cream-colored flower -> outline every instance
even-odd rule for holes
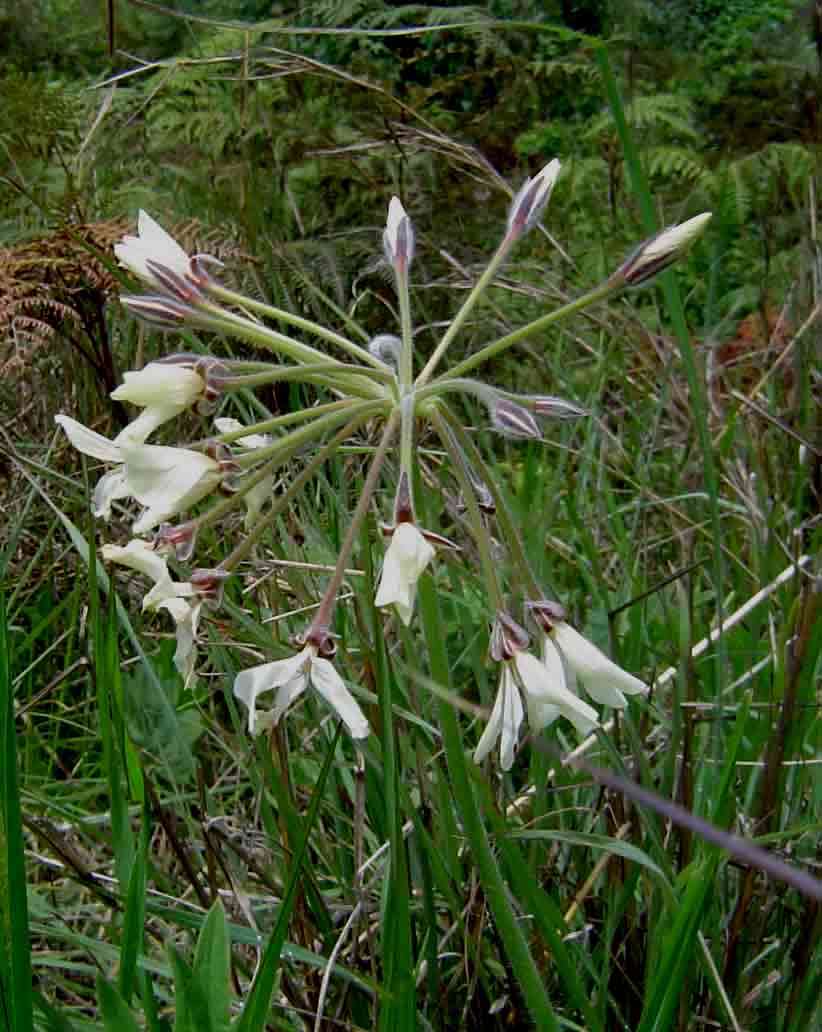
[[[150,407],[176,409],[176,414],[185,410],[203,397],[206,386],[206,380],[191,368],[178,364],[159,362],[151,362],[139,371],[128,371],[123,374],[124,382],[110,394],[114,400],[131,403],[141,407]]]
[[[400,522],[393,531],[390,544],[386,553],[375,602],[377,608],[394,604],[403,623],[409,626],[413,613],[418,580],[436,552],[413,522]]]
[[[242,672],[236,677],[233,690],[235,696],[248,708],[249,733],[257,733],[265,726],[277,723],[294,700],[298,698],[310,684],[332,707],[343,721],[353,738],[366,738],[370,732],[368,721],[331,662],[319,656],[316,646],[308,643],[299,653],[286,659],[254,667]],[[273,707],[269,714],[258,718],[255,701],[261,693],[277,689]]]
[[[626,695],[645,694],[649,691],[648,685],[616,664],[565,621],[558,621],[546,636],[545,645],[549,652],[559,650],[570,674],[579,679],[588,695],[599,704],[617,708],[626,708],[627,702]]]
[[[133,496],[147,509],[133,525],[134,534],[142,534],[190,507],[213,490],[223,477],[219,463],[205,454],[185,449],[144,444],[146,437],[167,418],[167,408],[149,407],[112,441],[65,415],[57,415],[54,420],[63,428],[74,447],[84,454],[115,465],[115,469],[104,475],[95,487],[92,508],[95,515],[109,519],[113,500]]]
[[[638,286],[646,282],[680,258],[696,238],[701,235],[712,216],[712,213],[702,213],[680,224],[667,227],[644,242],[625,260],[618,273],[629,286]]]
[[[196,655],[196,635],[201,605],[196,588],[190,582],[175,582],[170,575],[165,558],[156,551],[153,544],[134,538],[127,546],[104,545],[101,551],[104,559],[137,571],[151,579],[155,583],[143,598],[142,609],[150,611],[164,609],[170,613],[175,621],[176,637],[175,665],[186,683],[193,674]]]
[[[527,708],[528,720],[532,733],[537,733],[561,715],[570,721],[581,735],[588,735],[598,724],[597,712],[567,689],[560,660],[553,668],[526,651],[515,651],[512,658],[503,662],[499,688],[489,721],[474,753],[474,761],[480,764],[500,739],[500,766],[507,771],[513,764],[520,727]],[[525,699],[525,707],[522,700],[521,691]]]
[[[121,242],[114,245],[114,251],[119,263],[145,282],[156,287],[163,286],[146,264],[151,261],[166,268],[176,275],[184,278],[188,276],[191,268],[189,256],[177,242],[152,218],[145,211],[140,210],[138,216],[138,236],[126,235]]]

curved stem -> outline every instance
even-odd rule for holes
[[[417,386],[424,386],[431,377],[440,361],[472,309],[493,278],[510,251],[516,239],[515,235],[507,233],[500,244],[485,270],[469,294],[417,379]]]
[[[249,533],[220,564],[221,569],[230,570],[236,567],[248,554],[267,528],[300,491],[319,468],[333,453],[369,416],[360,413],[339,430],[330,441],[326,443],[291,483],[286,490],[272,505]]]
[[[387,365],[360,345],[318,323],[288,311],[237,293],[217,284],[208,286],[209,294],[220,299],[280,321],[309,333],[334,345],[365,362],[376,369],[383,370],[387,369]]]
[[[460,362],[448,374],[448,378],[461,376],[535,333],[558,321],[583,309],[595,302],[606,298],[624,289],[624,284],[606,281],[579,298],[506,335]],[[438,382],[443,382],[445,378],[441,377]]]
[[[360,525],[367,513],[370,502],[377,486],[381,469],[399,421],[398,411],[394,409],[385,425],[382,437],[375,453],[349,526],[340,549],[335,569],[316,614],[305,636],[308,641],[315,634],[320,634],[329,628],[337,594],[342,583],[353,546]]]

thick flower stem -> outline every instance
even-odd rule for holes
[[[450,455],[454,472],[459,482],[473,535],[479,554],[491,606],[495,610],[504,608],[503,596],[496,573],[496,569],[490,549],[490,539],[481,514],[471,480],[466,471],[460,454],[454,446],[454,439],[450,431],[453,421],[444,419],[439,405],[431,405],[430,418],[444,446]]]
[[[365,517],[378,482],[382,466],[395,433],[399,419],[398,412],[395,408],[385,425],[382,438],[375,452],[356,507],[339,552],[334,572],[325,592],[319,608],[306,635],[306,641],[314,634],[320,634],[329,628],[337,595],[341,586],[360,524]]]
[[[614,283],[609,280],[571,302],[508,334],[470,356],[452,368],[447,375],[448,379],[461,376],[535,333],[564,318],[584,309],[595,302],[603,300],[623,289],[623,283]]]
[[[345,337],[317,323],[291,312],[245,296],[214,283],[209,286],[209,294],[219,299],[279,321],[309,333],[336,346],[378,370],[387,370],[386,365],[366,349]]]
[[[275,519],[301,490],[322,465],[346,439],[352,435],[357,428],[368,419],[369,415],[361,412],[342,427],[332,439],[323,446],[283,493],[266,512],[250,532],[220,564],[220,569],[232,570],[246,557],[265,531]]]
[[[516,239],[515,235],[507,233],[481,276],[471,291],[426,364],[416,381],[418,387],[424,386],[432,376],[437,366],[473,308],[508,255]]]
[[[351,410],[352,404],[351,399],[343,399],[305,408],[266,420],[244,426],[239,430],[228,431],[197,443],[201,447],[215,440],[221,443],[231,444],[253,434],[263,434],[293,425],[315,420],[335,412],[346,412]]]

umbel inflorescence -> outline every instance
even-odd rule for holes
[[[417,440],[422,426],[436,435],[451,464],[484,577],[491,628],[490,659],[500,667],[499,692],[474,756],[478,763],[500,743],[500,765],[511,768],[524,717],[535,734],[562,716],[584,735],[600,724],[594,705],[625,708],[627,695],[647,692],[645,683],[618,667],[566,622],[565,613],[534,578],[516,526],[471,436],[465,431],[453,404],[454,395],[469,395],[486,409],[491,429],[513,438],[539,438],[541,419],[579,419],[586,414],[573,403],[548,395],[519,396],[493,387],[473,375],[485,362],[559,319],[629,287],[641,285],[674,261],[704,228],[708,213],[667,229],[642,244],[609,279],[584,296],[488,344],[444,372],[442,367],[451,343],[517,242],[541,219],[559,173],[559,161],[552,161],[514,196],[503,236],[487,267],[424,363],[414,353],[409,283],[415,244],[413,225],[398,198],[391,198],[383,239],[384,258],[394,273],[399,311],[399,335],[381,334],[368,347],[320,324],[229,290],[215,276],[219,261],[207,255],[188,255],[146,212],[140,212],[137,232],[114,247],[118,259],[149,291],[120,298],[127,309],[150,324],[171,331],[189,327],[231,335],[274,355],[274,361],[244,361],[184,353],[170,355],[126,376],[111,397],[141,407],[141,414],[111,441],[63,414],[56,417],[75,448],[109,467],[94,489],[93,513],[108,520],[114,502],[132,498],[141,505],[128,545],[103,545],[103,558],[139,572],[150,582],[142,607],[169,612],[177,629],[176,665],[185,679],[193,677],[200,607],[220,605],[223,586],[271,525],[335,451],[368,424],[382,427],[357,504],[352,514],[327,588],[293,655],[244,670],[235,678],[234,695],[246,705],[250,732],[272,727],[307,688],[314,688],[338,714],[355,740],[369,736],[369,722],[334,664],[333,617],[345,571],[362,524],[381,492],[386,457],[398,441],[399,467],[390,522],[383,525],[385,553],[375,606],[392,607],[404,625],[412,621],[418,580],[443,554],[460,547],[419,524],[414,503]],[[248,426],[226,417],[214,419],[211,437],[183,448],[148,443],[155,431],[189,409],[209,417],[228,393],[285,381],[314,385],[327,401]],[[200,531],[238,506],[244,509],[244,534],[214,569],[193,568],[185,580],[175,580],[168,563],[190,564]],[[489,519],[512,560],[511,583],[503,583],[489,535]],[[275,492],[277,473],[299,453],[300,473]],[[512,597],[526,617],[530,630],[512,616]],[[260,712],[257,700],[273,691],[273,707]],[[270,328],[265,317],[290,332]]]

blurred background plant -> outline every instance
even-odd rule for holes
[[[420,631],[379,634],[370,599],[381,550],[360,549],[339,620],[344,670],[368,691],[385,675],[396,681],[399,783],[387,784],[379,756],[360,769],[319,708],[294,715],[271,755],[249,743],[229,693],[234,672],[290,633],[319,596],[361,483],[363,454],[344,452],[273,528],[222,611],[207,621],[196,689],[182,693],[166,624],[141,612],[135,587],[83,561],[96,541],[81,466],[51,428],[60,409],[107,434],[126,418],[107,397],[123,371],[180,348],[250,358],[251,351],[205,333],[172,340],[137,327],[119,306],[111,245],[146,207],[191,250],[217,252],[238,289],[365,339],[396,328],[394,292],[377,262],[387,197],[400,194],[417,228],[414,292],[418,353],[425,356],[481,270],[515,188],[554,155],[565,163],[543,230],[527,237],[455,344],[455,359],[572,298],[604,277],[645,233],[643,197],[627,159],[634,139],[661,226],[712,209],[710,234],[665,282],[678,291],[690,331],[684,342],[666,293],[653,289],[592,308],[489,364],[488,378],[503,387],[569,396],[593,414],[584,424],[554,424],[547,445],[474,438],[503,481],[537,575],[553,585],[580,627],[624,665],[659,685],[641,722],[621,722],[600,762],[818,875],[820,854],[818,558],[820,511],[818,161],[822,30],[816,6],[791,0],[609,5],[601,0],[486,6],[246,2],[0,3],[0,564],[6,599],[0,681],[5,691],[3,807],[3,992],[16,1030],[34,1005],[38,1028],[222,1028],[243,1001],[256,966],[276,982],[275,1009],[247,1007],[240,1028],[369,1027],[399,999],[422,1028],[507,1028],[528,1022],[517,965],[503,949],[486,905],[488,857],[476,855],[441,752],[445,682],[465,701],[489,708],[495,692],[482,595],[469,555],[438,572],[439,638],[426,621],[429,678],[419,681]],[[502,780],[469,785],[535,964],[563,1027],[649,1029],[710,1027],[808,1030],[820,1022],[819,905],[532,748]],[[245,421],[295,409],[309,400],[299,387],[281,383],[227,412]],[[624,98],[624,125],[595,56],[604,44]],[[27,882],[31,952],[8,899]],[[472,708],[459,718],[468,751],[484,726]],[[461,517],[454,502],[425,523],[448,533]],[[687,371],[688,346],[707,397],[701,414]],[[24,829],[15,835],[14,740]],[[422,478],[435,481],[442,461],[432,446]],[[365,842],[351,844],[357,809],[365,812]]]

